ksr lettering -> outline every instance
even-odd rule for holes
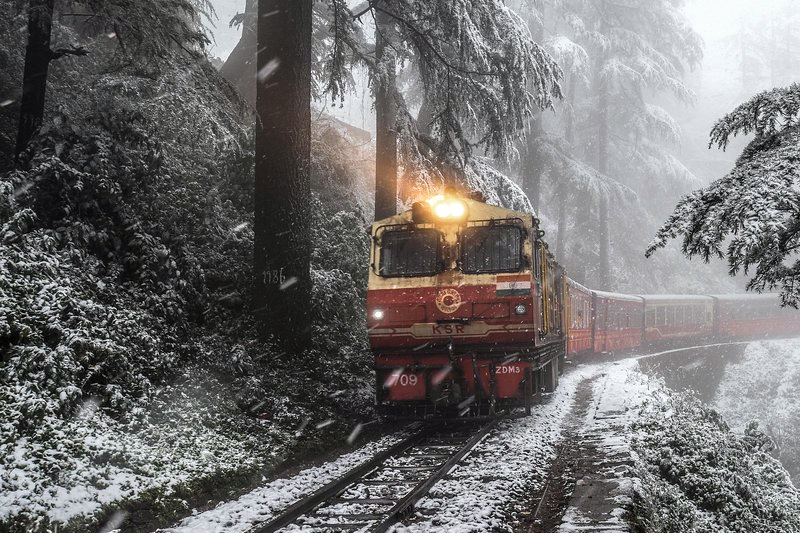
[[[445,324],[443,325],[436,325],[432,326],[432,333],[436,335],[442,335],[463,334],[465,325],[455,324]]]

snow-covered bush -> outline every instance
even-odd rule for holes
[[[790,473],[796,484],[800,477],[800,343],[796,340],[754,342],[747,346],[741,360],[728,365],[714,400],[714,405],[737,432],[744,430],[748,421],[755,420],[775,444],[776,448],[773,453]]]
[[[740,532],[780,533],[800,530],[800,495],[779,462],[769,455],[771,441],[753,423],[747,427],[744,435],[733,434],[719,414],[687,394],[664,391],[664,395],[653,400],[646,406],[639,421],[634,425],[635,435],[633,448],[637,455],[636,468],[638,480],[630,515],[636,531],[651,533],[717,533]]]
[[[227,495],[227,483],[250,483],[252,473],[311,447],[323,447],[344,430],[306,431],[300,443],[292,436],[306,418],[318,421],[362,412],[370,399],[362,393],[369,374],[363,306],[368,238],[356,199],[346,191],[353,178],[344,162],[347,142],[334,132],[315,133],[315,189],[323,201],[316,201],[314,274],[317,285],[309,311],[315,315],[315,348],[291,361],[258,336],[249,309],[252,245],[253,119],[233,89],[207,63],[175,60],[145,75],[131,66],[108,72],[102,48],[90,57],[61,60],[51,68],[45,124],[17,170],[0,171],[0,531],[94,530],[119,507],[145,508],[151,520],[170,520],[194,505]],[[24,46],[24,17],[0,17],[0,30],[12,38],[0,44],[0,63],[13,71],[0,73],[0,95],[18,95]],[[0,145],[11,147],[16,127],[14,105],[0,106]],[[13,0],[0,0],[4,13],[16,13]],[[56,22],[58,35],[70,31]]]

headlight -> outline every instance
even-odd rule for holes
[[[434,209],[436,216],[440,218],[446,218],[450,216],[450,207],[449,203],[445,202],[441,202],[437,204]]]
[[[514,308],[515,314],[520,315],[525,315],[527,311],[527,307],[523,304],[519,304]]]
[[[376,320],[380,320],[384,318],[384,314],[383,310],[377,309],[375,309],[372,313],[372,318]]]
[[[465,203],[457,199],[448,198],[440,195],[438,195],[428,200],[428,204],[432,206],[434,215],[440,219],[448,219],[457,220],[465,218],[467,208]]]

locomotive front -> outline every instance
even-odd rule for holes
[[[416,204],[410,210],[373,224],[367,304],[369,336],[374,357],[377,380],[377,404],[381,414],[408,417],[489,415],[514,406],[529,406],[540,389],[554,389],[557,379],[557,364],[564,348],[562,305],[565,275],[553,260],[531,215],[489,205],[476,199],[450,192]]]

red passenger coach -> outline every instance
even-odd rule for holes
[[[567,322],[568,326],[567,335],[567,354],[575,354],[593,351],[592,330],[592,292],[587,288],[568,278],[568,293]]]
[[[779,296],[775,294],[763,294],[751,295],[714,295],[715,318],[714,331],[717,338],[723,340],[742,340],[795,335],[800,331],[800,312],[793,308],[781,307]]]
[[[708,296],[680,295],[643,295],[645,306],[645,327],[644,340],[646,344],[664,346],[682,344],[689,342],[697,342],[711,337],[714,332],[714,299]]]
[[[413,205],[413,209],[373,224],[367,305],[369,336],[376,366],[378,411],[388,415],[423,417],[449,414],[468,415],[491,414],[501,408],[528,406],[541,387],[553,389],[557,382],[558,359],[564,356],[563,302],[566,277],[547,250],[536,220],[529,214],[492,206],[477,200],[452,194]]]
[[[593,351],[598,353],[619,351],[637,347],[641,344],[643,317],[643,298],[622,294],[597,291],[592,291],[594,316],[593,341]]]

